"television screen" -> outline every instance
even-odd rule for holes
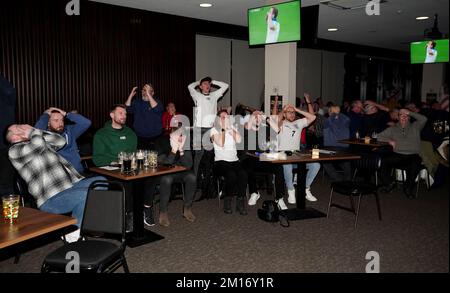
[[[251,45],[257,45],[278,43],[287,42],[300,41],[301,37],[300,14],[301,2],[299,0],[254,8],[248,10],[249,43]]]
[[[449,39],[443,40],[431,40],[411,43],[411,64],[434,63],[449,62]]]

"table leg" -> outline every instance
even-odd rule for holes
[[[308,219],[325,217],[325,214],[313,208],[306,208],[306,196],[305,192],[306,180],[306,163],[297,163],[297,177],[296,196],[296,200],[297,208],[289,209],[280,212],[284,215],[291,221]]]
[[[133,185],[133,232],[128,235],[127,240],[127,245],[132,248],[149,243],[160,240],[164,239],[164,237],[158,234],[148,230],[144,229],[143,214],[143,202],[144,188],[144,184],[143,180],[136,180]]]

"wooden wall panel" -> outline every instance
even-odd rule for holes
[[[246,38],[246,28],[162,14],[81,0],[81,16],[67,16],[64,9],[69,0],[14,0],[16,1],[0,1],[0,72],[15,85],[18,94],[17,115],[18,122],[34,124],[39,115],[50,106],[56,106],[69,111],[75,109],[92,120],[95,128],[101,127],[108,118],[108,110],[113,103],[124,103],[133,85],[141,87],[146,82],[153,83],[157,95],[165,105],[168,101],[174,101],[179,111],[191,117],[193,103],[186,86],[195,79],[195,34],[200,33],[209,33],[242,39]]]

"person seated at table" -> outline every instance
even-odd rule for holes
[[[406,181],[404,185],[404,193],[408,198],[412,198],[416,178],[419,173],[422,160],[420,156],[420,133],[427,121],[426,117],[420,114],[412,112],[406,109],[399,110],[399,121],[395,126],[388,128],[378,135],[378,140],[387,142],[393,147],[393,152],[384,156],[381,165],[381,182],[382,186],[381,191],[386,192],[390,192],[396,186],[391,177],[391,172],[393,168],[400,168],[406,171]],[[409,121],[411,117],[415,119],[414,123]]]
[[[159,192],[160,196],[159,207],[159,223],[161,226],[168,227],[170,223],[168,215],[168,206],[172,192],[173,184],[179,182],[184,184],[184,195],[183,199],[184,203],[183,212],[183,216],[188,222],[193,222],[197,219],[192,212],[192,205],[196,189],[196,183],[197,179],[192,169],[193,163],[192,154],[188,147],[186,130],[184,128],[170,127],[174,130],[167,139],[170,139],[170,149],[158,154],[158,164],[165,166],[181,166],[187,168],[187,170],[182,172],[172,174],[164,175],[154,179],[151,189],[153,195],[156,185],[159,184],[160,186]],[[144,206],[147,211],[153,204],[153,196],[152,196],[145,199]],[[149,213],[145,212],[146,216]],[[146,218],[146,224],[148,221]]]
[[[276,193],[275,198],[277,200],[281,199],[285,196],[285,192],[283,168],[280,164],[273,164],[266,162],[260,161],[254,157],[250,157],[246,152],[251,151],[263,152],[270,137],[275,138],[276,136],[268,122],[270,118],[265,116],[261,111],[255,111],[250,115],[246,116],[244,119],[244,143],[243,150],[238,151],[238,155],[241,163],[248,175],[248,184],[250,196],[247,205],[252,206],[256,205],[257,201],[260,197],[257,187],[256,172],[272,174],[275,176],[275,189]]]
[[[77,139],[91,126],[91,121],[80,114],[67,112],[55,107],[51,107],[44,112],[36,123],[35,128],[46,130],[59,134],[66,139],[67,143],[63,148],[58,151],[61,156],[62,156],[72,164],[79,173],[83,173],[85,171],[82,165],[77,143]],[[72,122],[74,124],[65,125],[65,119]]]
[[[340,106],[333,106],[329,108],[329,117],[325,118],[324,127],[324,146],[333,148],[333,150],[340,151],[338,150],[345,151],[349,148],[346,144],[339,143],[340,140],[349,139],[349,131],[350,119],[346,116],[340,113]],[[329,175],[332,182],[344,180],[351,180],[351,167],[350,162],[327,162],[323,163],[323,167],[327,174]],[[339,166],[343,171],[342,177],[337,171],[336,166]]]
[[[92,160],[97,167],[107,166],[114,162],[118,162],[118,154],[121,152],[135,152],[137,147],[137,137],[133,130],[126,126],[127,113],[125,105],[116,104],[111,107],[110,112],[111,120],[107,121],[104,127],[98,130],[94,136],[93,145],[93,155]]]
[[[229,115],[225,109],[218,112],[214,126],[211,130],[210,135],[213,142],[215,159],[214,166],[214,172],[217,177],[223,176],[225,178],[224,211],[227,215],[232,213],[232,205],[233,197],[237,194],[236,205],[236,210],[242,215],[247,215],[245,201],[247,182],[247,175],[238,158],[236,144],[241,143],[241,137],[236,128],[231,125]]]
[[[371,137],[373,133],[377,134],[385,130],[389,126],[388,124],[390,120],[389,112],[389,108],[382,105],[369,100],[364,103],[364,112],[365,114],[363,120],[363,127],[361,132],[360,130],[360,136],[367,136]]]
[[[346,114],[350,119],[350,138],[353,138],[352,139],[356,137],[356,133],[359,133],[363,131],[363,127],[364,111],[363,103],[359,100],[356,100],[352,102],[350,111]]]
[[[137,145],[137,137],[133,130],[126,126],[127,113],[125,105],[119,104],[114,104],[110,110],[110,120],[106,122],[104,127],[100,129],[95,133],[93,143],[93,154],[92,159],[94,164],[98,167],[108,166],[112,163],[118,163],[118,154],[121,152],[131,153],[136,151]],[[127,229],[128,231],[131,227],[132,213],[131,213],[133,205],[132,206],[133,196],[131,190],[130,184],[125,184],[126,192]],[[150,180],[144,180],[145,184],[149,184]],[[148,192],[144,196],[149,197]],[[152,214],[149,218],[153,219]],[[154,225],[154,222],[150,224]]]
[[[278,138],[278,151],[295,151],[300,150],[300,136],[303,129],[309,125],[316,119],[316,115],[298,109],[292,105],[286,105],[283,110],[283,115],[284,119],[278,129],[274,129],[279,133]],[[293,172],[294,164],[284,164],[283,166],[285,183],[287,188],[288,196],[288,201],[291,205],[296,203],[294,182],[293,181]],[[306,167],[308,171],[306,175],[306,199],[310,201],[317,201],[317,198],[312,195],[310,188],[312,183],[320,169],[320,163],[307,163]],[[313,112],[310,100],[308,95],[304,95],[307,102],[309,111]],[[278,205],[282,208],[286,206],[282,198],[278,200]],[[304,116],[305,118],[297,119],[296,115],[297,113]],[[274,128],[274,123],[270,125]]]
[[[29,125],[22,125],[14,124],[7,129],[6,138],[11,145],[8,152],[10,161],[17,171],[27,184],[29,193],[35,198],[38,208],[43,211],[56,214],[62,214],[71,212],[73,217],[77,219],[76,227],[80,228],[82,222],[88,188],[93,181],[100,180],[105,180],[105,178],[98,176],[85,179],[69,162],[60,155],[57,151],[66,145],[66,139],[58,134],[52,132],[40,130]],[[80,229],[66,235],[66,242],[72,242],[77,241],[80,234]]]
[[[398,115],[399,113],[399,109],[395,108],[389,112],[389,120],[387,124],[389,128],[390,127],[393,126],[397,124],[399,119]]]
[[[169,136],[171,133],[171,120],[178,114],[176,110],[175,104],[173,102],[169,102],[166,107],[166,113],[165,111],[162,115],[162,126],[164,130],[164,135]]]

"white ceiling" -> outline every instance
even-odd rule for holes
[[[387,3],[381,3],[380,16],[367,16],[365,9],[347,10],[339,10],[324,5],[320,5],[319,16],[319,30],[318,34],[319,38],[327,39],[364,45],[408,51],[410,42],[424,39],[424,30],[433,26],[434,18],[434,14],[438,12],[439,18],[439,28],[441,32],[448,35],[449,29],[449,0],[387,0]],[[424,21],[417,21],[415,18],[419,16],[429,16],[430,18]],[[328,32],[327,28],[335,27],[340,30],[336,32]]]
[[[449,0],[389,0],[381,5],[381,12],[379,16],[367,16],[364,9],[346,10],[340,10],[320,4],[318,35],[320,38],[371,46],[407,51],[409,47],[409,42],[423,39],[423,33],[426,28],[432,27],[434,14],[439,13],[439,27],[441,32],[448,35],[449,25],[448,19],[449,11]],[[238,25],[247,26],[247,9],[277,2],[273,0],[90,0],[92,1],[140,9],[207,20]],[[303,7],[319,4],[320,0],[302,0]],[[208,2],[213,4],[212,8],[200,8],[199,3]],[[429,20],[418,22],[415,18],[422,15],[430,16]],[[326,30],[331,27],[339,28],[338,32],[331,33]],[[340,3],[349,2],[359,2],[355,0],[341,0]]]

